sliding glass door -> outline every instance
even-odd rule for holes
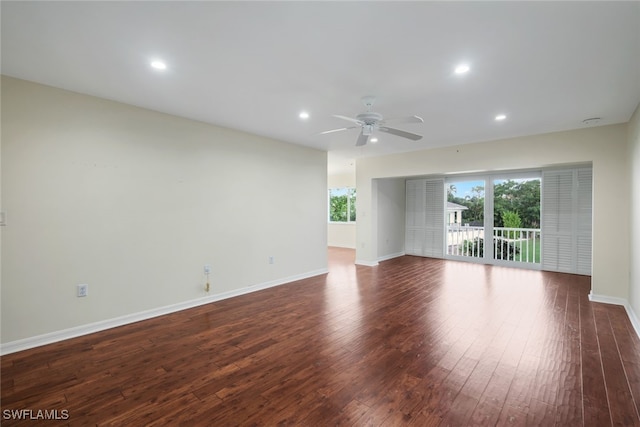
[[[493,179],[492,183],[493,191],[493,259],[501,263],[524,263],[539,266],[541,258],[540,207],[540,195],[541,181],[540,177],[515,176],[509,178]]]
[[[592,169],[590,165],[553,170],[482,174],[484,175],[408,179],[406,187],[406,207],[405,250],[406,254],[548,270],[590,275],[592,250]]]
[[[445,185],[447,193],[446,215],[446,242],[445,253],[447,258],[469,260],[486,263],[510,265],[519,264],[533,268],[540,268],[540,173],[528,173],[492,175],[465,178],[447,178]]]
[[[484,254],[483,246],[485,237],[485,179],[469,179],[461,181],[449,181],[446,185],[447,196],[446,211],[446,254],[455,257],[483,258]]]

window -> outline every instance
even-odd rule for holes
[[[329,222],[356,222],[356,188],[343,187],[345,188],[337,188],[329,189]]]

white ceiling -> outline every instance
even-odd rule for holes
[[[355,158],[579,128],[585,118],[602,117],[600,125],[627,122],[640,100],[640,2],[129,2],[1,2],[1,73],[8,75],[329,151],[330,173],[342,172]],[[402,124],[395,127],[424,135],[422,140],[414,142],[383,133],[378,143],[356,148],[357,130],[321,135],[317,132],[349,125],[331,114],[354,116],[365,109],[360,100],[365,94],[378,97],[373,109],[387,117],[418,115],[424,118],[424,124]],[[148,65],[156,57],[166,61],[168,69],[160,73]],[[453,74],[454,67],[462,61],[472,68],[464,77]],[[309,111],[310,118],[304,122],[297,117],[301,110]],[[493,121],[498,112],[508,116],[504,122]]]

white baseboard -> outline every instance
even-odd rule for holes
[[[360,260],[356,259],[355,262],[356,265],[361,265],[365,266],[374,267],[378,265],[378,261],[368,261]]]
[[[392,259],[403,256],[406,254],[403,252],[399,252],[397,253],[385,255],[381,257],[378,258],[378,262],[380,262]]]
[[[97,332],[156,317],[192,308],[214,302],[250,293],[308,278],[328,273],[326,268],[258,284],[230,291],[203,297],[170,305],[118,317],[36,336],[5,343],[0,345],[0,356],[37,347]]]
[[[588,296],[590,301],[609,304],[626,306],[629,302],[623,298],[613,297],[602,295],[595,294],[591,291]]]
[[[640,320],[632,308],[628,303],[625,307],[626,310],[632,325],[634,327],[635,331],[639,338],[640,338]]]
[[[326,246],[330,247],[346,249],[351,249],[355,250],[356,249],[354,245],[349,245],[333,244],[329,244]]]
[[[594,294],[591,292],[589,295],[589,301],[609,304],[620,305],[624,307],[627,314],[638,338],[640,338],[640,321],[638,317],[629,303],[627,299]]]

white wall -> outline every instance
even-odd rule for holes
[[[405,178],[396,178],[394,179],[379,179],[374,181],[377,188],[377,203],[376,205],[378,246],[377,255],[377,260],[383,260],[398,256],[403,255],[405,250],[406,201]]]
[[[328,246],[355,249],[356,233],[356,223],[328,223],[328,233],[327,238],[328,242]]]
[[[327,238],[329,246],[348,248],[355,249],[356,233],[356,223],[328,223],[328,234]],[[331,175],[328,176],[328,188],[356,187],[355,171],[352,173],[347,173]],[[328,209],[326,206],[325,211],[328,217]]]
[[[629,154],[631,175],[630,184],[630,203],[631,207],[630,222],[630,283],[629,300],[631,308],[635,314],[636,328],[640,336],[639,322],[640,310],[640,203],[640,104],[636,110],[629,123],[628,133],[629,147]]]
[[[2,343],[10,342],[192,300],[205,299],[203,265],[212,265],[211,294],[246,292],[249,286],[272,284],[327,271],[327,223],[326,212],[327,168],[326,153],[269,139],[2,76],[2,204],[8,220],[2,231]],[[77,283],[89,283],[89,297],[77,298],[75,294]]]
[[[379,246],[378,238],[379,228],[375,217],[377,189],[374,179],[379,178],[416,176],[434,174],[461,173],[547,167],[555,165],[592,162],[594,177],[593,222],[593,265],[592,290],[594,294],[625,299],[629,297],[629,254],[625,249],[629,244],[629,170],[627,158],[627,125],[623,124],[585,129],[450,147],[372,158],[359,159],[356,166],[358,194],[357,252],[355,258],[364,264],[375,264]]]

